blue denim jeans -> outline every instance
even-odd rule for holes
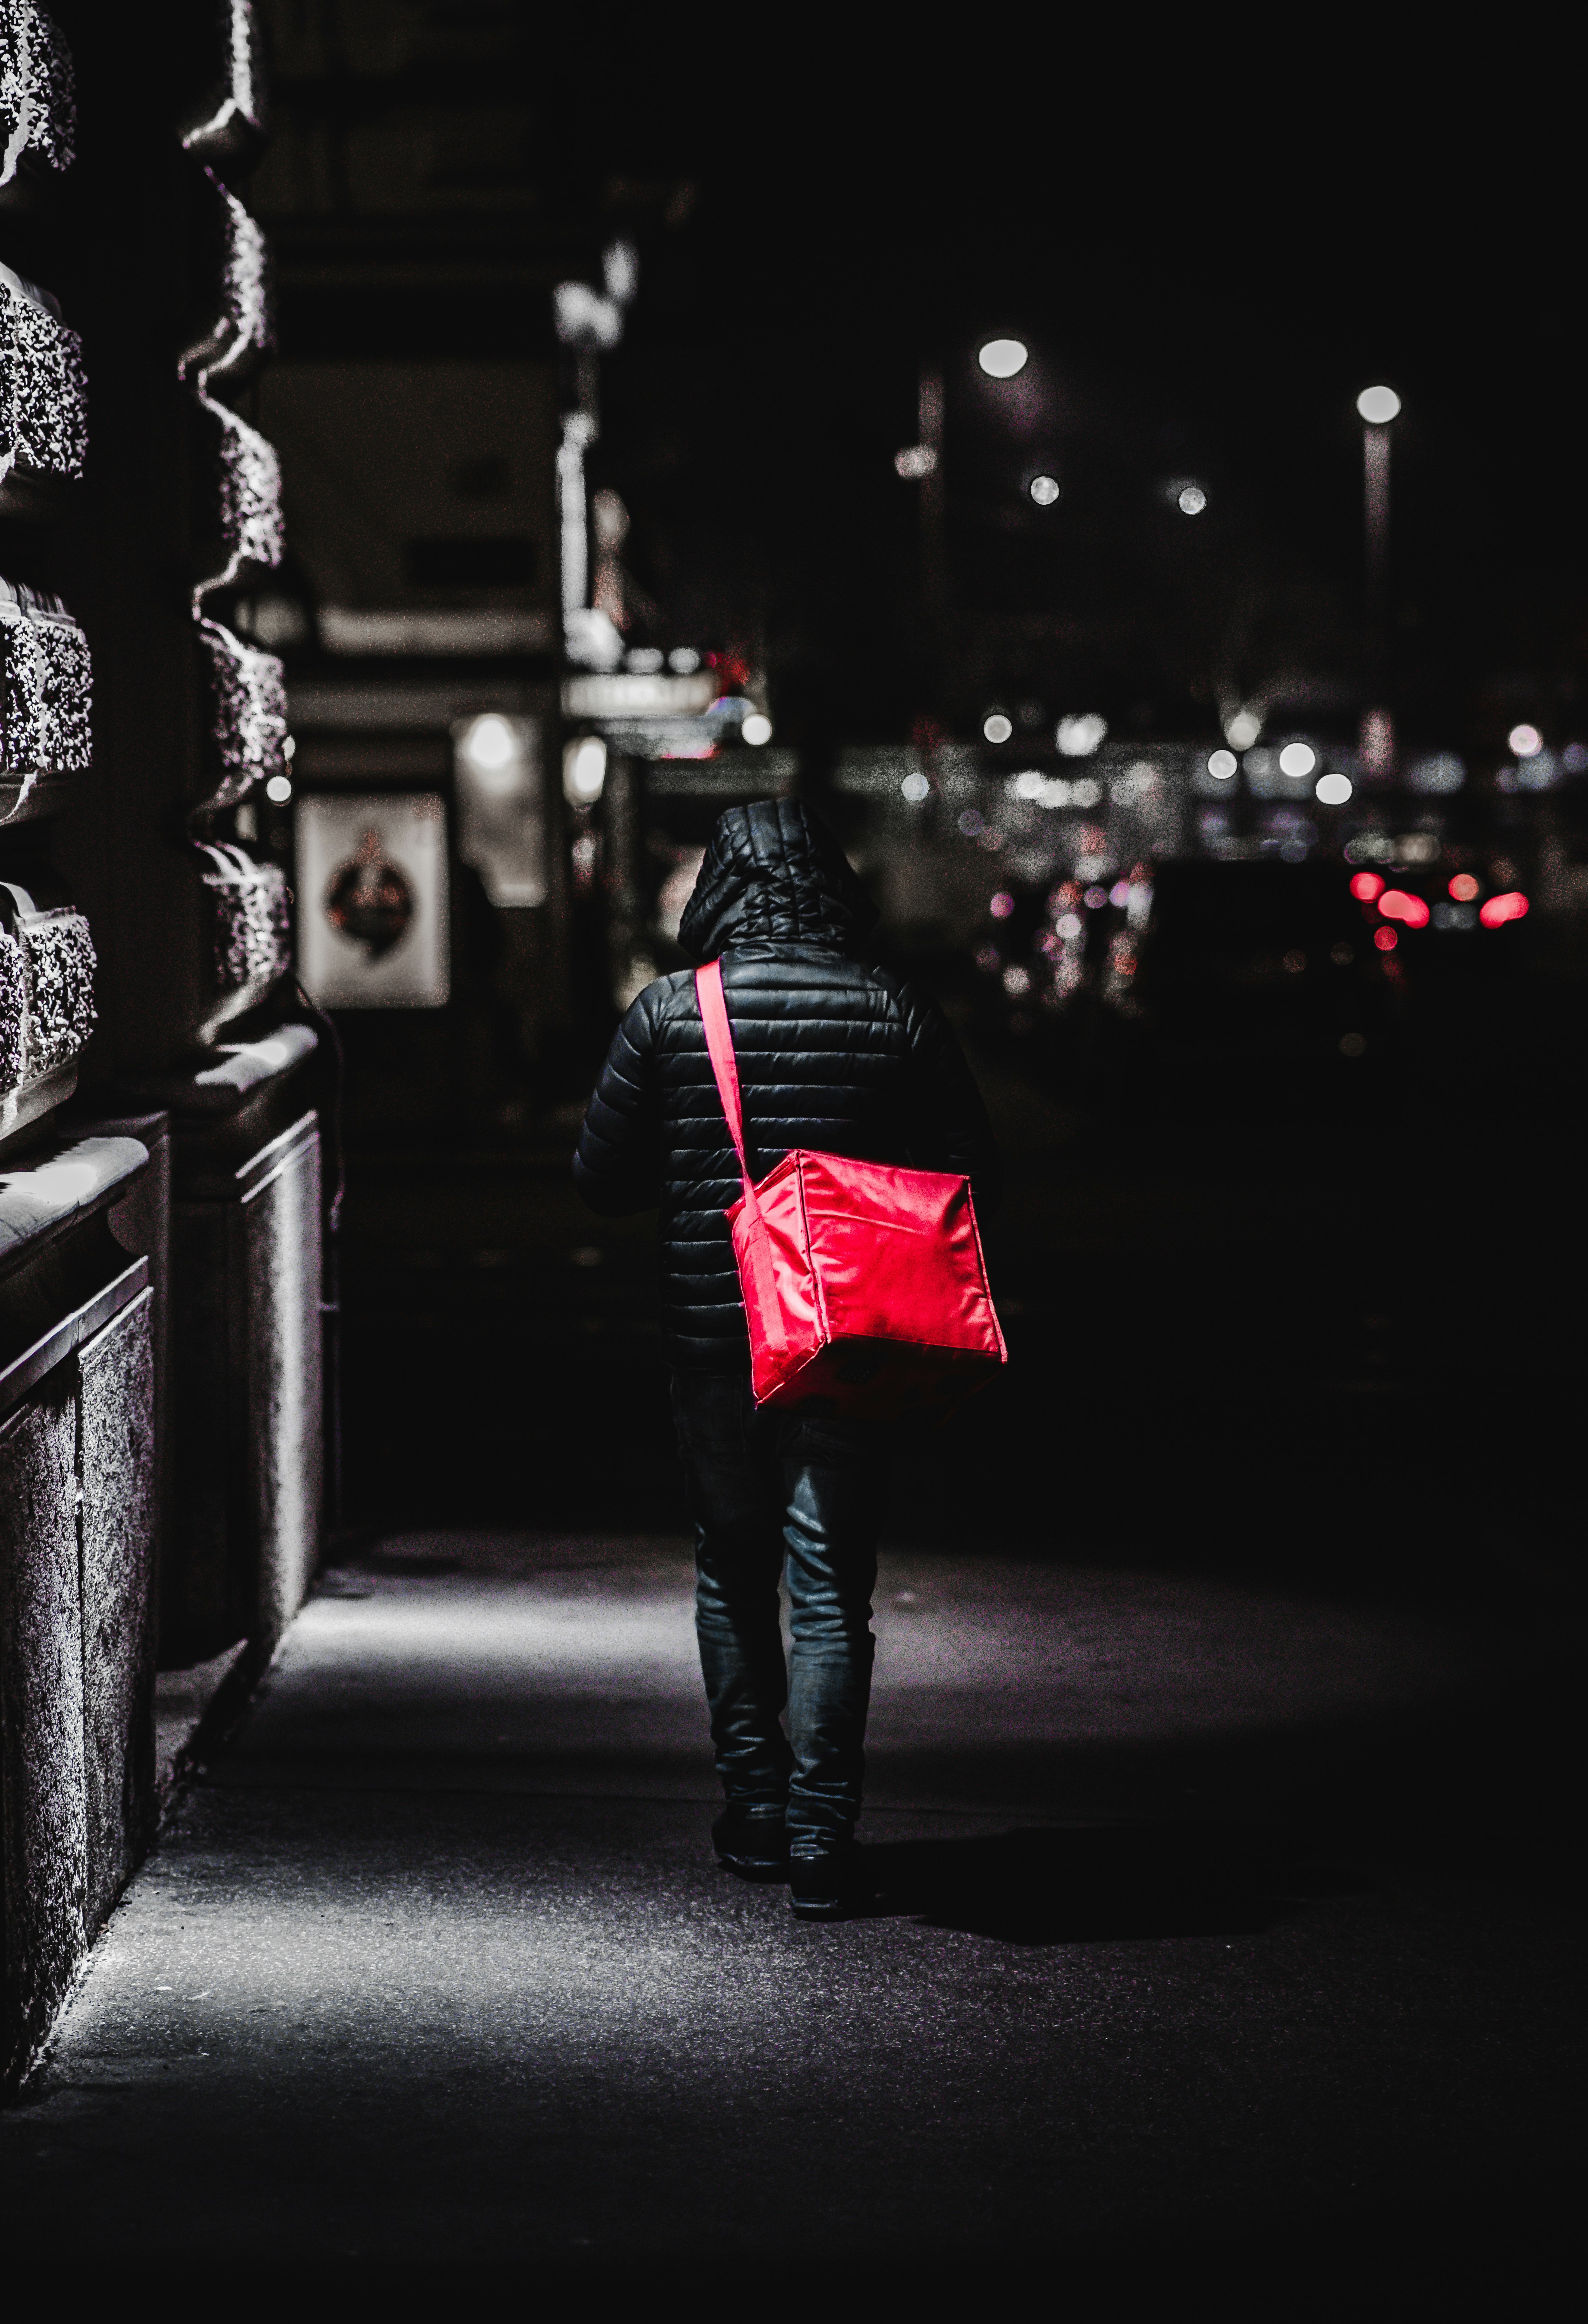
[[[756,1410],[747,1370],[737,1374],[674,1372],[673,1406],[697,1544],[696,1626],[718,1769],[729,1803],[750,1810],[785,1808],[791,1855],[808,1859],[846,1845],[860,1812],[864,1739],[874,1647],[869,1626],[886,1484],[884,1433],[875,1425],[812,1414]],[[779,1612],[779,1582],[787,1574],[792,1665],[785,1670]]]

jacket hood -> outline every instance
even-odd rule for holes
[[[757,942],[812,944],[845,951],[874,926],[877,910],[833,835],[806,805],[792,800],[762,800],[727,809],[721,815],[678,933],[679,946],[697,964],[715,958],[728,945]]]

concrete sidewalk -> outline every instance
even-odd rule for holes
[[[860,2260],[893,2282],[1046,2260],[1070,2283],[1093,2261],[1109,2282],[1190,2262],[1287,2290],[1274,2314],[1336,2313],[1335,2275],[1429,2287],[1437,2251],[1462,2272],[1543,2253],[1552,2230],[1576,1982],[1534,1857],[1507,1858],[1475,1833],[1473,1775],[1522,1693],[1500,1649],[1422,1622],[1201,1582],[923,1554],[888,1557],[882,1583],[867,1839],[878,1873],[877,1913],[831,1930],[793,1923],[780,1889],[742,1886],[717,1871],[706,1839],[713,1788],[693,1659],[687,1557],[678,1544],[428,1536],[390,1539],[306,1609],[232,1743],[193,1786],[98,1946],[38,2086],[0,2125],[14,2236],[135,2275],[145,2261],[414,2282],[683,2269],[770,2255],[791,2292]]]

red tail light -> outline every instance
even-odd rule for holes
[[[1490,897],[1480,908],[1479,918],[1482,925],[1489,929],[1498,927],[1509,921],[1520,919],[1526,916],[1529,908],[1528,899],[1520,891],[1511,891]]]
[[[1420,898],[1402,890],[1390,890],[1378,897],[1378,908],[1384,918],[1400,921],[1411,929],[1427,926],[1430,917],[1429,906]]]
[[[1363,903],[1371,903],[1382,893],[1386,883],[1380,875],[1370,872],[1359,872],[1350,881],[1350,890],[1354,897]]]

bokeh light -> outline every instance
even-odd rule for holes
[[[1280,770],[1284,776],[1297,779],[1303,779],[1312,774],[1317,765],[1317,754],[1309,745],[1301,742],[1293,742],[1281,748],[1279,756]]]
[[[1492,929],[1527,916],[1529,907],[1528,896],[1519,891],[1509,891],[1490,898],[1480,907],[1479,918],[1483,927]]]
[[[1401,409],[1401,400],[1393,389],[1383,385],[1375,385],[1363,390],[1356,399],[1356,408],[1363,420],[1372,425],[1387,425],[1398,416]]]
[[[1234,752],[1226,749],[1219,749],[1211,753],[1207,762],[1207,771],[1215,779],[1222,781],[1232,779],[1238,770],[1238,761]]]
[[[1508,737],[1508,745],[1514,755],[1520,759],[1535,757],[1543,750],[1543,738],[1538,729],[1529,723],[1521,723],[1511,728]]]
[[[1476,899],[1480,890],[1480,883],[1474,876],[1465,872],[1455,874],[1447,883],[1447,892],[1452,899],[1459,902],[1470,902]]]
[[[990,913],[995,919],[1003,920],[1012,916],[1015,908],[1014,897],[1006,891],[1000,891],[992,897],[989,907]]]
[[[569,750],[565,758],[565,794],[573,805],[590,805],[601,798],[604,786],[607,753],[605,742],[601,737],[586,736]]]
[[[1060,496],[1060,488],[1057,479],[1048,474],[1042,474],[1033,478],[1028,487],[1030,497],[1036,505],[1045,508],[1053,505]]]
[[[1107,720],[1097,713],[1065,715],[1059,720],[1056,740],[1060,754],[1068,757],[1084,757],[1093,755],[1105,740],[1108,732]]]
[[[1003,380],[1014,377],[1023,368],[1028,359],[1028,348],[1017,339],[999,337],[985,343],[978,351],[978,361],[984,373],[996,379]]]
[[[1386,919],[1396,920],[1411,928],[1420,928],[1427,926],[1430,916],[1429,908],[1423,899],[1407,891],[1391,889],[1385,890],[1378,899],[1378,909]]]
[[[993,712],[985,718],[982,730],[985,738],[989,743],[1000,744],[1009,740],[1014,731],[1012,723],[1006,715],[1000,712]]]
[[[1331,771],[1319,778],[1315,787],[1315,796],[1324,806],[1342,806],[1347,803],[1353,796],[1354,787],[1349,777],[1340,771]]]
[[[488,714],[473,719],[463,739],[463,749],[477,768],[486,771],[501,770],[516,756],[519,747],[517,737],[505,718],[494,714]]]

